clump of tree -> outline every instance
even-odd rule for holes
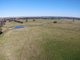
[[[75,20],[76,19],[73,19],[73,23]]]
[[[7,20],[4,20],[0,21],[0,34],[4,33],[2,31],[3,24],[4,26],[6,22],[6,21]]]
[[[23,22],[21,21],[15,20],[15,22],[23,24]]]
[[[0,26],[0,34],[4,33],[2,31],[2,26]]]
[[[37,20],[33,19],[33,22]]]
[[[57,21],[53,21],[53,23],[57,23]]]
[[[28,22],[28,19],[26,19],[26,22]]]

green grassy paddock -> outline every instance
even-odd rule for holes
[[[0,60],[80,60],[80,56],[79,58],[80,54],[80,21],[71,22],[73,21],[71,20],[56,20],[58,22],[55,24],[52,22],[55,21],[55,20],[36,20],[34,23],[32,20],[28,22],[25,22],[22,24],[17,23],[13,22],[7,22],[5,26],[3,26],[3,30],[10,29],[8,28],[14,26],[18,25],[22,25],[26,26],[25,28],[17,29],[13,29],[8,31],[2,35],[0,37]],[[33,26],[28,26],[30,25],[35,25]]]

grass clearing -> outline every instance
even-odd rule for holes
[[[17,23],[13,22],[7,22],[5,26],[3,28],[4,30],[9,29],[9,27],[15,26],[18,25],[22,25],[26,26],[25,28],[17,29],[13,29],[8,31],[2,35],[0,37],[0,60],[80,60],[80,56],[79,58],[80,54],[80,21],[78,21],[72,22],[71,20],[69,21],[57,20],[59,22],[55,24],[52,22],[56,20],[37,20],[35,22],[29,21],[30,22],[25,22],[22,24]],[[32,26],[33,25],[35,26]]]
[[[80,47],[79,49],[80,45],[79,46],[80,40],[79,42],[80,38],[80,36],[79,38],[80,34],[76,32],[72,32],[72,30],[70,33],[70,30],[66,30],[60,29],[56,30],[56,33],[55,30],[54,28],[52,32],[51,30],[49,31],[48,29],[48,32],[43,33],[43,40],[45,40],[45,43],[43,43],[44,52],[46,53],[44,53],[45,57],[44,56],[45,60],[77,60],[75,59],[80,60],[79,55],[80,57],[80,52],[79,54],[80,50]],[[75,34],[76,33],[76,35],[72,35]]]

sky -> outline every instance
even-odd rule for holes
[[[66,17],[64,16],[69,17],[80,17],[80,0],[0,0],[0,17],[18,17],[25,16],[23,17],[28,16],[63,16]]]

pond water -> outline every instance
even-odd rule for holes
[[[24,28],[24,26],[15,26],[14,28],[18,29],[19,28]]]

